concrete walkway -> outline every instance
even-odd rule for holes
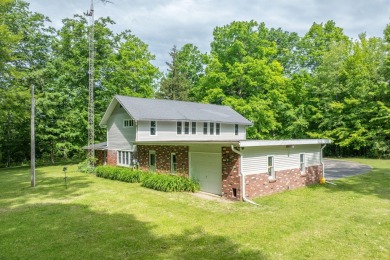
[[[333,180],[360,174],[365,173],[371,170],[372,169],[370,166],[357,163],[353,162],[341,161],[343,160],[324,159],[325,171],[325,178],[328,180]]]

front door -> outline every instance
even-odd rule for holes
[[[149,151],[149,169],[152,173],[153,172],[156,170],[156,155],[155,151]]]

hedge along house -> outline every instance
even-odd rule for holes
[[[146,170],[186,175],[199,181],[202,191],[223,196],[228,199],[237,200],[242,200],[300,187],[318,182],[325,172],[322,162],[322,149],[331,140],[323,139],[291,140],[246,140],[246,128],[253,124],[229,107],[225,106],[178,101],[138,98],[122,96],[115,96],[108,107],[99,125],[107,127],[107,142],[97,145],[96,154],[101,164],[128,166],[132,167],[136,166]]]

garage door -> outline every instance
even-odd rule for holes
[[[222,194],[222,169],[221,154],[213,153],[190,153],[190,176],[200,182],[201,191],[215,194],[220,195]]]

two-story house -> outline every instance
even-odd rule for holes
[[[104,114],[100,125],[107,128],[107,142],[95,146],[97,156],[102,163],[111,165],[136,166],[146,170],[184,174],[199,181],[202,191],[224,196],[229,199],[239,200],[263,195],[294,188],[317,182],[323,177],[322,148],[331,140],[321,139],[289,140],[246,140],[246,128],[253,124],[230,107],[217,105],[178,101],[138,98],[122,96],[115,96]]]

